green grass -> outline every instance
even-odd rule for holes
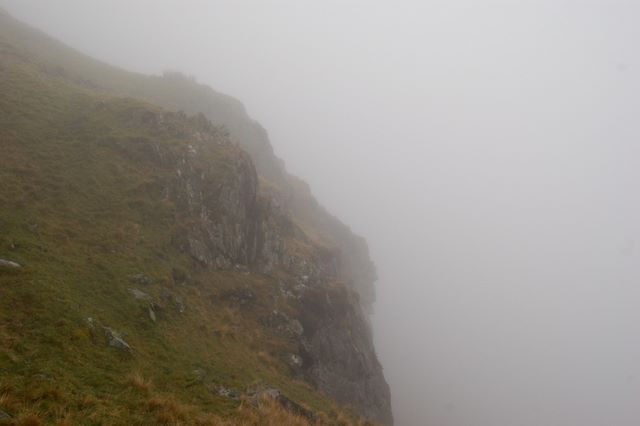
[[[161,193],[176,172],[145,150],[154,145],[166,155],[178,155],[191,140],[190,132],[204,129],[225,138],[200,117],[168,112],[135,99],[115,97],[73,84],[34,64],[5,43],[0,53],[0,256],[24,265],[20,269],[0,267],[0,408],[15,417],[9,424],[75,424],[92,425],[219,424],[221,418],[251,422],[238,403],[208,392],[206,385],[214,383],[241,390],[255,383],[270,383],[291,398],[326,416],[332,424],[349,421],[333,402],[293,376],[281,355],[295,350],[295,343],[261,324],[260,320],[271,312],[271,302],[278,293],[276,276],[204,271],[171,241],[181,232],[180,211]],[[226,143],[203,145],[201,151],[219,179],[232,172],[228,161],[241,153],[238,147]],[[134,350],[131,354],[108,346],[101,325],[121,331]],[[229,303],[224,295],[236,288],[247,288],[257,295],[255,302],[241,308]],[[149,319],[148,302],[135,300],[129,289],[133,286],[147,293],[161,306],[156,323]],[[133,283],[129,276],[142,273],[152,278],[152,285]],[[180,314],[171,298],[162,299],[168,293],[183,300],[186,310]],[[189,271],[184,282],[175,280],[176,271]],[[195,369],[207,372],[203,382],[196,380]],[[94,319],[94,329],[87,324],[87,317]],[[162,116],[162,126],[153,120]],[[292,309],[283,301],[282,310]]]

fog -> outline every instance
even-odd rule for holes
[[[640,2],[544,0],[534,1],[352,1],[56,0],[0,0],[14,16],[42,29],[88,54],[129,69],[156,74],[165,69],[179,69],[244,102],[250,114],[267,128],[277,154],[286,161],[288,170],[309,182],[319,201],[367,239],[379,272],[378,295],[373,322],[377,349],[392,391],[396,425],[463,426],[637,426],[640,422],[640,190]]]

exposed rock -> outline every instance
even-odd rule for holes
[[[203,382],[205,379],[207,374],[205,370],[199,368],[192,370],[192,373],[196,382]]]
[[[51,382],[55,381],[54,377],[52,375],[45,373],[38,373],[33,375],[33,378],[39,380]]]
[[[291,367],[295,369],[299,369],[302,368],[303,364],[303,360],[299,355],[295,354],[290,354],[289,357],[288,362]]]
[[[129,352],[133,351],[132,347],[122,338],[119,332],[109,327],[103,326],[103,330],[107,339],[109,345],[117,349]]]
[[[208,386],[209,391],[214,394],[223,397],[233,400],[239,400],[241,395],[238,391],[231,388],[228,388],[224,386],[212,384]]]
[[[150,318],[155,324],[156,320],[156,314],[152,306],[150,305],[148,308],[149,319]]]
[[[363,416],[387,424],[392,424],[389,389],[375,353],[367,315],[374,300],[373,286],[376,276],[364,239],[352,235],[348,228],[317,206],[300,203],[290,207],[306,220],[311,213],[316,230],[333,237],[337,246],[322,248],[297,228],[289,210],[283,207],[287,202],[258,194],[258,178],[249,157],[240,155],[228,161],[230,172],[222,182],[212,180],[208,164],[200,161],[201,157],[187,152],[172,165],[177,168],[176,179],[170,192],[175,205],[195,221],[175,240],[204,266],[214,269],[228,269],[243,272],[255,271],[267,273],[279,267],[293,279],[279,289],[292,303],[300,304],[306,319],[293,319],[278,314],[264,318],[265,323],[298,340],[304,351],[291,363],[314,385],[343,404],[350,404]],[[259,302],[250,288],[237,287],[225,291],[220,297],[241,309]],[[338,282],[343,291],[333,294],[329,287]],[[294,240],[305,247],[288,246],[288,240]]]
[[[290,333],[299,337],[303,335],[304,331],[304,329],[301,323],[297,319],[293,319],[289,321],[289,323],[287,329]]]
[[[0,421],[8,420],[12,419],[12,416],[6,412],[2,410],[0,410]]]
[[[182,109],[191,114],[204,111],[218,124],[225,124],[250,156],[232,144],[227,132],[204,121],[204,125],[196,128],[186,124],[186,115],[134,107],[121,118],[136,128],[145,126],[186,141],[163,146],[159,138],[131,137],[99,137],[101,146],[116,149],[137,166],[153,165],[149,168],[159,172],[145,194],[167,206],[175,215],[171,230],[171,243],[207,268],[235,270],[243,274],[270,274],[263,280],[282,279],[287,284],[274,299],[285,301],[289,315],[277,315],[271,324],[286,335],[297,353],[288,355],[292,363],[310,383],[344,404],[350,404],[361,414],[385,423],[391,423],[389,391],[376,357],[366,315],[375,299],[375,269],[369,258],[366,243],[320,206],[305,183],[287,174],[281,161],[274,156],[266,131],[248,116],[239,102],[222,97],[205,87],[185,87],[198,93],[197,100],[185,89],[184,97],[151,92],[158,87],[155,83],[137,85],[133,94],[125,87],[112,87],[118,95],[150,98],[170,110]],[[260,315],[266,315],[278,305],[263,307],[268,301],[259,300],[249,288],[239,288],[238,292],[225,295],[231,303],[247,308],[260,306]],[[87,327],[99,335],[103,330],[109,346],[131,353],[132,348],[117,331],[86,318]],[[146,292],[136,289],[132,293],[152,321],[161,318],[159,309]],[[304,413],[304,409],[284,396],[276,389],[265,389],[264,395]],[[132,286],[144,289],[154,281],[141,272],[128,277]],[[173,306],[181,314],[186,306],[178,296],[170,293],[163,301],[164,306]],[[188,275],[173,271],[173,284],[178,285],[189,281]],[[99,100],[94,107],[107,113],[110,109],[110,102]],[[336,282],[348,290],[346,295],[331,289]],[[222,394],[238,396],[235,391],[222,387]],[[27,224],[29,230],[36,233],[38,224]],[[101,95],[111,89],[105,86],[101,91]],[[354,289],[359,297],[350,294]]]
[[[4,259],[0,259],[0,266],[4,266],[16,268],[21,268],[21,265],[16,262],[9,260]]]
[[[285,313],[274,309],[269,316],[261,319],[262,325],[273,328],[288,336],[298,338],[302,336],[304,332],[304,328],[298,319],[292,319]]]
[[[161,291],[160,298],[166,303],[171,303],[179,313],[184,313],[186,309],[185,304],[179,296],[173,294],[170,290],[165,287]]]
[[[95,328],[95,323],[93,318],[91,317],[87,317],[84,322],[90,330],[94,330]]]
[[[302,304],[304,333],[302,345],[303,370],[315,386],[335,398],[338,403],[351,405],[363,416],[386,425],[393,424],[390,402],[390,390],[376,355],[368,322],[358,303],[346,288],[337,286],[326,288],[316,288],[305,293]]]
[[[174,305],[176,309],[179,313],[184,313],[186,309],[186,307],[181,298],[177,296],[174,296],[173,299]]]
[[[304,418],[314,423],[316,419],[314,413],[292,400],[280,392],[278,389],[264,385],[248,391],[247,393],[250,398],[250,402],[255,406],[259,405],[264,399],[270,399],[274,400],[283,408],[293,414]]]
[[[389,389],[374,350],[368,317],[375,297],[373,284],[376,274],[364,239],[353,235],[349,229],[319,206],[303,183],[284,180],[276,183],[284,185],[272,193],[259,190],[257,172],[248,154],[230,149],[224,160],[224,171],[216,170],[210,159],[220,154],[207,155],[213,145],[198,140],[206,137],[205,131],[191,142],[191,147],[183,146],[179,152],[167,150],[150,140],[137,139],[121,147],[140,161],[148,161],[167,172],[172,172],[160,195],[175,207],[180,225],[172,234],[172,245],[188,254],[205,268],[233,270],[242,273],[282,274],[281,296],[285,296],[288,304],[297,306],[297,318],[266,319],[266,324],[276,328],[297,341],[301,363],[295,362],[301,376],[314,386],[343,404],[352,405],[357,412],[366,417],[385,424],[392,424]],[[250,287],[238,286],[223,292],[220,297],[236,307],[248,309],[264,302],[257,299]],[[178,312],[184,312],[185,306],[177,296],[170,293],[164,300],[172,302]],[[138,286],[150,284],[152,280],[141,273],[130,277]],[[184,276],[173,274],[174,282],[184,282]]]
[[[150,300],[150,296],[146,293],[135,288],[130,288],[129,290],[132,294],[136,300]]]
[[[153,283],[153,279],[144,274],[140,273],[137,274],[129,275],[129,279],[132,283],[142,285],[149,285]]]

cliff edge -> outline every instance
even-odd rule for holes
[[[375,299],[375,272],[365,241],[319,205],[304,182],[288,174],[273,151],[264,128],[250,118],[239,102],[175,72],[151,77],[121,70],[87,57],[0,12],[0,183],[0,367],[3,373],[0,384],[0,421],[13,422],[31,416],[47,423],[93,418],[94,424],[216,424],[251,419],[267,394],[280,410],[304,423],[349,424],[360,417],[384,424],[392,424],[389,388],[376,355],[367,316]]]

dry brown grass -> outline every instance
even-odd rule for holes
[[[132,387],[145,394],[149,394],[153,389],[153,385],[152,380],[144,377],[141,372],[137,371],[133,371],[135,372],[130,373],[128,377],[128,382]]]
[[[97,403],[98,402],[95,396],[88,394],[86,394],[82,396],[82,398],[77,402],[77,406],[79,410],[88,410],[94,408]]]
[[[159,425],[180,425],[187,420],[190,409],[172,397],[164,396],[155,396],[147,401],[147,408],[150,413],[154,415],[155,419]]]
[[[237,424],[243,426],[308,426],[312,424],[305,419],[295,415],[287,411],[276,401],[270,398],[263,398],[259,403],[257,409],[249,404],[244,403],[240,406],[239,411],[242,420]]]
[[[15,423],[16,426],[42,426],[45,424],[39,415],[35,413],[22,413],[17,419]]]
[[[4,394],[0,394],[0,408],[9,409],[14,406],[16,402],[14,397],[8,393],[2,393]]]

